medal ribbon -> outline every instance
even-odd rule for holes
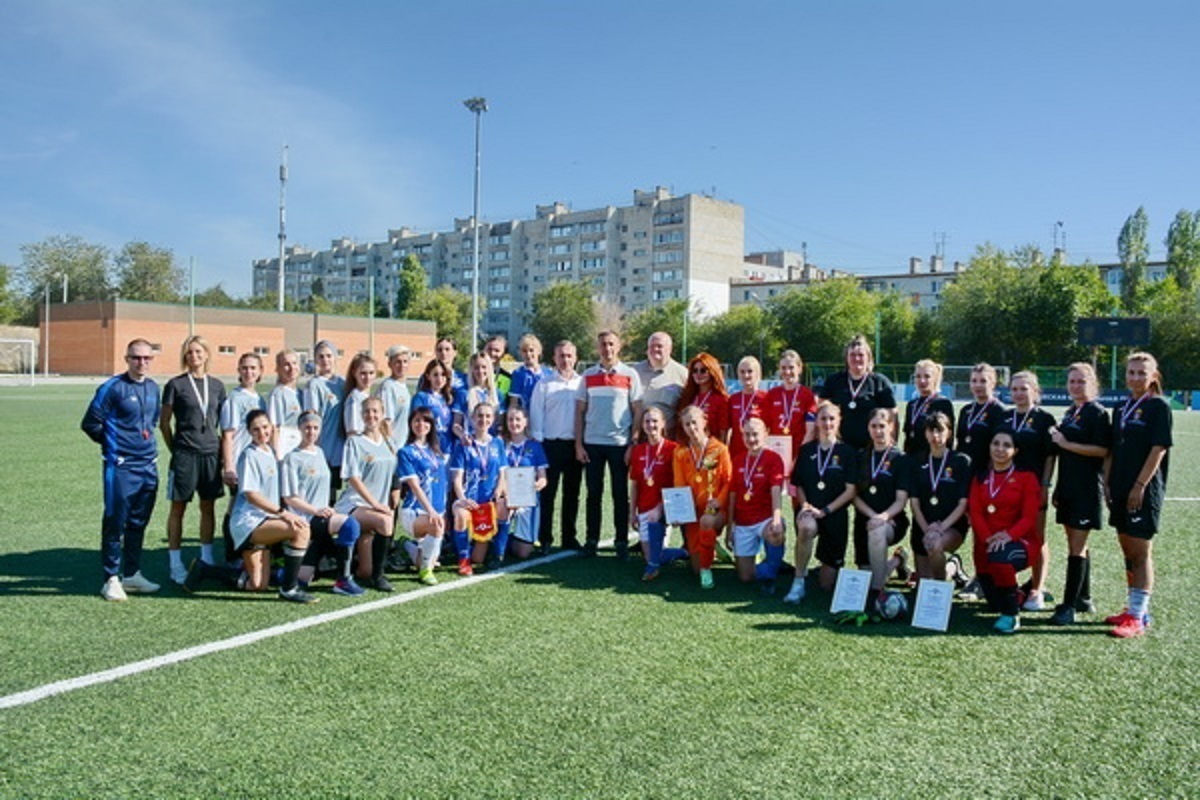
[[[1122,409],[1120,417],[1122,430],[1124,430],[1127,420],[1140,405],[1149,394],[1148,392],[1142,394],[1131,406],[1129,401],[1133,400],[1132,396],[1126,399],[1125,403]]]
[[[936,491],[945,469],[949,453],[945,453],[942,457],[940,465],[935,476],[933,470],[933,458],[931,454],[927,462],[927,470],[930,478],[932,494],[936,495]]]
[[[990,500],[994,501],[997,496],[1002,489],[1005,483],[1015,468],[1015,464],[1009,466],[1009,468],[1004,474],[999,486],[994,487],[993,482],[995,475],[994,469],[989,472],[987,486]]]
[[[643,479],[648,482],[651,478],[654,470],[660,462],[659,458],[666,440],[660,441],[653,453],[653,458],[650,457],[649,448],[647,448],[647,456],[644,461],[643,474]]]
[[[872,449],[871,456],[871,478],[873,484],[881,471],[886,463],[891,452],[891,447],[882,452],[882,455],[877,466],[875,462],[875,451]]]
[[[979,405],[978,411],[973,413],[968,410],[967,419],[967,429],[968,431],[979,423],[982,418],[995,401],[992,397],[987,402]]]
[[[817,452],[814,457],[816,461],[818,476],[822,479],[832,459],[835,449],[832,444],[826,452],[828,453],[823,465],[821,461],[821,454],[824,449],[819,446]]]

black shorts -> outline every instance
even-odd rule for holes
[[[841,509],[826,517],[816,520],[818,532],[815,554],[818,560],[822,565],[836,568],[844,567],[849,527],[848,513],[845,509]]]
[[[1121,492],[1114,486],[1113,502],[1109,507],[1110,516],[1109,523],[1119,533],[1146,540],[1152,539],[1159,529],[1163,501],[1162,492],[1153,481],[1144,491],[1142,508],[1135,512],[1130,512],[1126,509],[1125,500],[1128,496],[1128,491]]]
[[[914,525],[911,540],[912,547],[915,555],[924,557],[928,556],[928,552],[924,544],[923,537],[923,533],[918,526]],[[965,515],[950,529],[957,533],[965,543],[967,533],[966,526],[967,524]]]
[[[194,495],[198,494],[202,500],[214,500],[224,495],[224,485],[221,472],[219,453],[206,454],[184,449],[176,449],[171,455],[167,487],[169,501],[187,503],[191,501]]]
[[[854,546],[855,562],[857,566],[865,568],[869,563],[867,527],[867,517],[856,511],[854,527]],[[895,545],[904,541],[910,526],[910,521],[906,513],[901,512],[898,516],[893,519],[893,534],[887,546]]]
[[[1077,530],[1098,530],[1103,526],[1102,505],[1098,492],[1095,497],[1064,493],[1055,497],[1055,523]]]

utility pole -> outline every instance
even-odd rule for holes
[[[283,312],[285,307],[284,303],[285,285],[285,247],[286,235],[285,231],[286,207],[286,185],[288,177],[287,158],[288,147],[285,142],[282,148],[281,162],[279,170],[280,192],[279,215],[279,229],[278,238],[279,242],[278,257],[278,311]]]

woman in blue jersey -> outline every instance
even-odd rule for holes
[[[314,346],[313,354],[316,374],[309,380],[302,397],[303,409],[317,412],[321,417],[321,431],[319,444],[330,470],[330,504],[335,503],[337,493],[342,487],[340,471],[345,443],[345,436],[342,421],[341,401],[345,393],[345,380],[336,372],[338,352],[336,346],[328,340],[322,340]]]
[[[354,356],[348,369],[345,384],[345,397],[342,404],[342,412],[343,426],[347,437],[362,434],[364,427],[362,405],[371,395],[371,388],[377,373],[377,366],[371,355],[365,352],[360,352]],[[386,434],[385,426],[381,423],[381,429]]]
[[[539,503],[533,506],[513,509],[510,525],[512,551],[515,556],[523,559],[531,556],[537,544],[540,519],[540,492],[547,483],[548,460],[541,443],[528,438],[528,417],[525,407],[519,404],[512,404],[505,415],[505,430],[507,461],[508,467],[532,468],[536,469],[534,487],[539,494]],[[505,555],[503,542],[498,542],[495,548],[498,558],[502,561]]]
[[[362,407],[364,429],[362,434],[351,436],[347,440],[343,462],[343,477],[347,485],[334,507],[335,512],[351,515],[358,521],[362,532],[358,546],[359,565],[357,573],[359,580],[380,591],[390,592],[395,590],[384,574],[387,555],[393,535],[393,511],[388,502],[397,460],[389,440],[383,436],[381,426],[383,416],[382,403],[376,398],[367,398]]]
[[[330,492],[330,470],[318,445],[321,431],[321,417],[314,411],[305,411],[300,417],[301,444],[286,456],[281,465],[281,492],[285,505],[307,520],[310,528],[310,542],[300,574],[302,584],[312,581],[317,563],[323,555],[332,554],[336,560],[338,576],[332,589],[333,593],[348,596],[361,596],[365,591],[351,577],[351,565],[354,546],[360,535],[359,523],[352,516],[336,513],[328,503]]]
[[[498,533],[501,520],[506,526],[508,514],[504,475],[507,463],[504,443],[489,432],[495,418],[495,408],[487,403],[478,403],[472,416],[473,434],[468,440],[454,443],[450,463],[450,472],[456,499],[454,503],[454,542],[458,560],[458,574],[466,576],[472,575],[474,567],[483,565],[492,538]]]
[[[424,370],[421,383],[423,387],[413,398],[411,406],[413,412],[420,408],[428,408],[432,414],[442,453],[450,453],[453,441],[452,428],[453,422],[454,396],[451,386],[451,372],[439,361],[431,359]]]
[[[404,490],[398,517],[401,530],[417,542],[418,579],[424,585],[437,585],[437,580],[433,573],[441,550],[444,537],[448,478],[447,458],[441,449],[431,410],[425,407],[414,410],[409,422],[410,432],[405,445],[399,453],[396,477]]]
[[[487,403],[497,410],[497,419],[494,423],[490,432],[494,436],[500,433],[499,423],[504,405],[505,393],[499,389],[492,359],[485,353],[481,352],[471,356],[469,363],[469,385],[466,391],[466,418],[473,419],[474,408],[481,403]]]
[[[316,602],[317,598],[298,587],[298,575],[310,538],[308,521],[281,505],[278,465],[272,444],[274,428],[266,412],[255,409],[247,415],[247,427],[253,443],[240,454],[238,468],[238,492],[232,517],[231,532],[235,546],[242,551],[246,576],[244,588],[250,591],[262,591],[269,585],[270,562],[269,553],[272,546],[283,543],[284,568],[279,595],[282,599],[302,603]]]

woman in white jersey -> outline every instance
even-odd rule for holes
[[[345,381],[337,372],[338,351],[336,346],[328,340],[321,340],[314,346],[313,355],[316,373],[308,382],[302,397],[302,409],[314,411],[321,416],[322,424],[319,444],[331,472],[329,504],[333,503],[342,485],[340,470],[345,441],[341,412],[341,400],[345,393]]]
[[[371,395],[371,388],[377,373],[376,363],[371,355],[365,352],[360,352],[354,356],[348,369],[345,384],[345,397],[343,403],[343,426],[347,437],[361,434],[364,430],[362,405]],[[386,434],[382,420],[380,429]]]
[[[240,453],[252,442],[246,426],[247,415],[254,410],[266,410],[266,404],[256,388],[263,374],[263,362],[258,354],[248,352],[241,355],[238,362],[238,386],[229,392],[221,408],[220,416],[223,481],[230,490],[230,498],[222,524],[226,563],[236,561],[236,549],[233,544],[230,527],[231,514],[237,496],[237,466]]]
[[[384,574],[386,559],[393,535],[393,512],[388,502],[397,460],[390,442],[383,436],[381,425],[383,416],[382,403],[376,398],[368,398],[363,402],[362,411],[364,429],[362,434],[350,436],[346,443],[342,471],[346,486],[334,508],[335,512],[354,516],[362,530],[358,546],[359,566],[357,574],[360,579],[379,591],[390,592],[395,590]]]
[[[298,356],[295,350],[285,349],[277,353],[276,358],[277,381],[268,398],[267,411],[274,430],[271,444],[279,461],[300,442],[298,420],[301,409],[300,399],[297,383],[300,370]]]

